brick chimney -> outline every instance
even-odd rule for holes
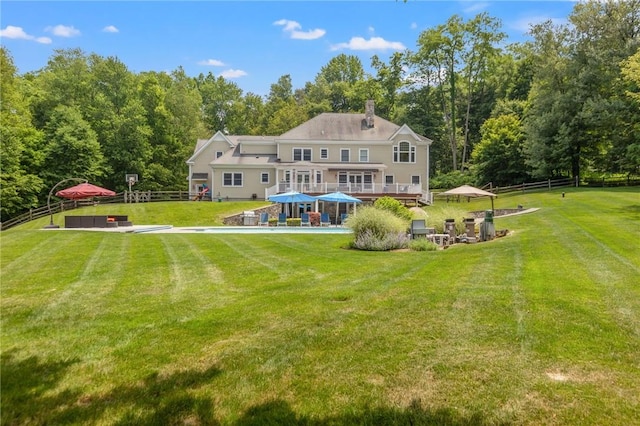
[[[365,110],[365,121],[368,128],[373,128],[374,126],[374,114],[375,116],[374,107],[374,101],[372,100],[368,100],[366,101]]]

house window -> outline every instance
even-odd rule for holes
[[[359,149],[359,161],[362,162],[368,162],[369,160],[369,149]]]
[[[215,156],[216,159],[222,156],[223,154],[223,152],[221,151],[216,151]]]
[[[402,141],[398,145],[393,146],[393,161],[396,163],[415,163],[415,146],[412,146],[408,141]]]
[[[268,184],[269,182],[269,173],[267,172],[261,172],[260,179],[262,180],[260,180],[262,184]]]
[[[322,172],[320,171],[316,171],[316,182],[317,184],[321,184],[322,182]]]
[[[420,185],[420,175],[412,175],[411,178],[411,183],[414,185]]]
[[[394,175],[386,175],[385,178],[385,184],[390,185],[394,184]]]
[[[321,148],[320,151],[320,158],[323,159],[328,159],[329,155],[328,154],[328,148]]]
[[[349,162],[350,160],[350,149],[341,149],[340,154],[341,152],[341,162]]]
[[[241,173],[223,173],[223,186],[242,186],[243,184],[243,174]]]
[[[312,155],[311,156],[312,151],[311,148],[293,148],[293,160],[296,161],[311,161]]]
[[[348,182],[348,176],[346,172],[340,172],[338,176],[338,183],[341,184],[347,184]]]

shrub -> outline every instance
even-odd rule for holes
[[[402,219],[407,220],[412,220],[412,212],[405,206],[399,201],[391,197],[386,196],[376,200],[373,207],[391,212],[396,216]]]
[[[407,221],[386,210],[381,209],[369,206],[358,210],[358,214],[349,218],[348,226],[354,231],[354,247],[363,250],[371,250],[375,251],[396,249],[406,247],[408,240],[406,232],[408,225]]]
[[[439,207],[432,206],[425,208],[427,215],[427,226],[435,228],[437,233],[444,233],[444,223],[445,219],[455,219],[456,227],[456,233],[460,234],[464,232],[466,228],[463,222],[463,218],[468,217],[469,213],[464,209],[452,204],[448,204],[443,207]]]
[[[431,188],[449,189],[463,185],[468,184],[474,184],[474,178],[471,174],[467,172],[457,171],[453,171],[445,174],[439,174],[434,177],[430,179],[430,184]]]
[[[438,245],[431,241],[430,241],[425,238],[419,238],[417,239],[410,240],[408,244],[408,248],[414,251],[434,251],[438,249]]]

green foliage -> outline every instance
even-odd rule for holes
[[[31,113],[22,93],[21,82],[16,76],[16,70],[11,57],[5,47],[0,47],[0,93],[2,97],[0,104],[0,141],[1,145],[0,162],[0,220],[5,220],[26,209],[37,206],[37,198],[43,187],[42,179],[34,174],[33,168],[40,163],[39,154],[31,149],[41,144],[42,133],[34,128],[31,122]]]
[[[435,251],[438,249],[438,245],[431,241],[425,238],[417,238],[409,241],[408,248],[413,251]]]
[[[377,199],[374,203],[374,205],[376,208],[388,211],[400,218],[407,221],[412,219],[413,215],[411,211],[399,201],[391,197],[386,196]]]
[[[437,233],[443,233],[445,219],[454,219],[456,226],[456,233],[460,234],[464,232],[465,228],[463,221],[464,218],[469,217],[470,206],[465,209],[462,203],[454,203],[437,203],[433,206],[429,206],[424,208],[427,214],[427,226],[435,228]]]
[[[363,250],[374,250],[374,251],[395,249],[405,247],[407,243],[407,221],[397,216],[393,213],[387,210],[371,206],[368,206],[358,209],[358,214],[349,218],[348,225],[353,231],[354,235],[353,247]]]
[[[515,114],[509,114],[490,118],[484,123],[481,130],[482,140],[476,147],[472,156],[476,181],[484,183],[491,182],[495,185],[502,186],[523,182],[527,180],[528,176],[526,169],[523,147],[524,136],[521,122]]]
[[[430,180],[430,185],[432,188],[436,188],[445,190],[454,188],[462,185],[469,184],[473,184],[474,177],[468,172],[464,172],[457,170],[459,171],[452,171],[448,173],[442,174],[437,175]]]

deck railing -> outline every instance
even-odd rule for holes
[[[423,193],[421,185],[402,183],[391,184],[369,183],[287,183],[283,182],[275,185],[265,190],[265,200],[271,195],[284,192],[295,191],[305,193],[323,193],[342,192],[346,194],[373,194],[386,193],[390,195],[399,194],[419,194]]]

